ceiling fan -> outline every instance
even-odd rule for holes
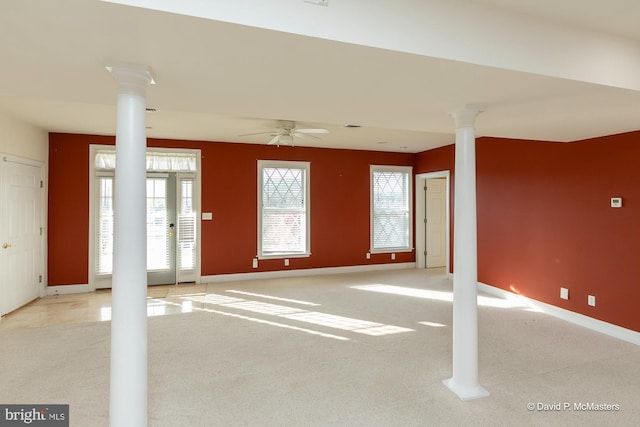
[[[295,121],[283,120],[278,120],[277,125],[275,130],[266,132],[259,132],[240,135],[238,136],[244,136],[264,134],[270,134],[273,138],[268,143],[268,145],[293,145],[294,138],[300,137],[305,138],[314,138],[318,139],[320,138],[312,134],[326,134],[330,132],[326,129],[318,128],[317,129],[309,128],[297,128]]]

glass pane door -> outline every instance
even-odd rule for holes
[[[166,174],[149,174],[147,178],[147,258],[148,284],[151,285],[176,283],[176,264],[175,260],[176,236],[176,173]]]

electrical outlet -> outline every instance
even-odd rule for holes
[[[371,255],[368,251],[366,254],[366,259],[371,259]]]
[[[560,298],[566,300],[570,299],[569,298],[569,292],[568,288],[561,287],[560,290]]]
[[[391,255],[391,260],[395,260],[396,259],[396,255],[397,254],[393,253]]]
[[[254,268],[258,268],[258,259],[256,258],[254,258],[252,262],[252,267]]]
[[[284,259],[284,266],[289,266],[289,259]]]
[[[591,306],[595,306],[596,304],[596,297],[592,295],[588,295],[588,305]]]

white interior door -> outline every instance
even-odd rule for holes
[[[0,315],[6,314],[39,297],[42,279],[42,263],[41,195],[41,166],[4,157],[0,164],[0,304]]]
[[[425,208],[426,214],[426,241],[425,245],[426,249],[426,268],[444,267],[446,263],[446,181],[444,178],[426,179],[426,204]]]

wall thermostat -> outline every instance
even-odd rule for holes
[[[619,208],[622,207],[622,198],[618,197],[613,197],[615,198],[611,198],[611,207],[615,208]]]

